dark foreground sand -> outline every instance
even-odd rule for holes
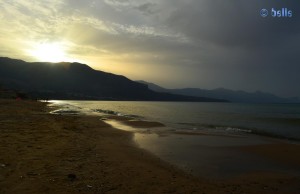
[[[295,193],[300,193],[300,178],[282,174],[275,174],[260,172],[255,172],[234,179],[218,180],[209,180],[199,179],[188,175],[135,146],[131,139],[133,135],[129,132],[114,129],[96,117],[87,116],[48,115],[49,109],[45,104],[37,102],[0,100],[0,193],[24,194],[29,193],[35,194],[40,193],[201,193],[278,193],[282,194]],[[275,160],[281,160],[286,163],[292,160],[299,165],[299,146],[287,144],[282,150],[280,145],[242,148],[246,151],[266,155]],[[274,148],[279,151],[274,153]],[[142,123],[134,123],[138,126]]]

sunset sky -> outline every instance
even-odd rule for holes
[[[75,61],[85,63],[96,69],[124,75],[133,80],[143,80],[155,83],[168,88],[195,87],[210,89],[222,87],[235,90],[239,89],[249,91],[259,90],[274,93],[283,97],[300,96],[300,18],[300,2],[296,0],[232,0],[228,1],[222,0],[41,0],[37,1],[21,0],[5,0],[0,2],[0,56],[22,59],[28,61]],[[260,11],[263,7],[269,10],[273,8],[279,9],[285,7],[293,11],[293,18],[273,18],[269,16],[265,18],[260,16]]]

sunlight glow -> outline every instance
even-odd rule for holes
[[[34,46],[32,50],[29,51],[29,54],[40,61],[47,62],[58,62],[69,61],[66,55],[65,49],[63,45],[59,43],[42,43]]]

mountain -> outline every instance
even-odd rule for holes
[[[247,92],[243,91],[235,91],[227,89],[221,88],[216,89],[212,90],[208,90],[195,88],[171,89],[167,89],[159,86],[155,84],[146,82],[144,81],[137,81],[137,82],[145,84],[147,84],[149,88],[150,89],[154,91],[175,94],[193,96],[198,97],[196,96],[200,96],[210,98],[216,98],[229,100],[230,102],[249,103],[300,103],[300,99],[296,97],[297,98],[282,98],[272,94],[259,91],[252,93]]]
[[[136,82],[144,84],[148,86],[148,88],[152,90],[157,92],[170,93],[171,89],[167,89],[153,83],[148,82],[141,80],[140,80],[136,81]]]
[[[99,100],[136,100],[159,101],[204,101],[209,102],[214,101],[219,102],[223,100],[200,97],[195,97],[173,94],[156,92],[149,89],[147,85],[132,81],[123,76],[113,74],[95,70],[85,64],[75,63],[69,63],[65,62],[57,63],[37,62],[31,63],[20,60],[0,57],[0,83],[2,87],[24,92],[33,98],[52,99],[68,99]]]

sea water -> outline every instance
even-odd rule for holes
[[[250,133],[268,136],[300,140],[300,104],[252,104],[230,103],[185,102],[147,102],[117,101],[51,101],[55,104],[63,107],[63,111],[71,113],[81,112],[87,114],[93,114],[93,113],[125,116],[143,120],[158,121],[175,130],[179,130],[189,132],[196,132],[204,131],[210,133]]]
[[[52,105],[59,107],[53,113],[64,114],[80,114],[97,115],[101,117],[108,115],[116,115],[129,117],[135,120],[159,121],[167,126],[160,128],[139,129],[127,126],[117,121],[109,120],[104,121],[116,128],[124,130],[133,131],[133,139],[137,146],[152,153],[167,162],[178,167],[183,170],[196,176],[212,178],[223,178],[235,176],[255,171],[261,171],[292,174],[299,176],[300,172],[296,167],[287,165],[282,165],[267,158],[254,154],[243,151],[239,148],[246,146],[269,144],[274,143],[274,138],[264,138],[268,136],[293,139],[293,143],[299,143],[300,135],[300,106],[296,104],[246,104],[224,103],[155,102],[133,102],[101,101],[52,101]],[[278,141],[287,141],[280,139],[275,139]]]

